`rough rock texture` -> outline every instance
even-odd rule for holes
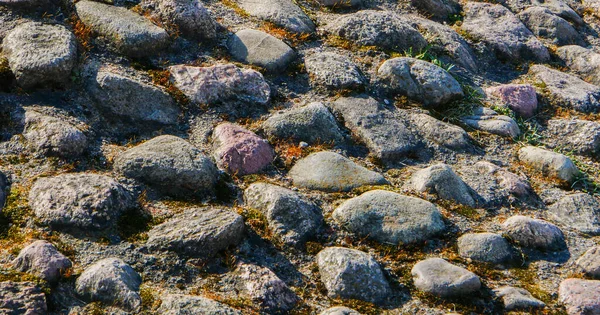
[[[463,123],[472,128],[479,130],[506,137],[510,137],[514,139],[518,138],[521,133],[518,125],[516,121],[509,117],[504,115],[498,115],[498,113],[493,110],[483,107],[479,107],[473,111],[472,115],[462,117],[461,119]]]
[[[348,200],[339,206],[333,213],[333,218],[342,226],[361,237],[368,237],[381,243],[399,245],[425,241],[430,239],[441,232],[446,228],[441,214],[435,205],[427,201],[398,194],[393,192],[381,190],[373,190]]]
[[[48,115],[34,109],[27,109],[25,115],[25,130],[23,135],[33,150],[49,156],[74,157],[81,155],[87,149],[88,143],[88,139],[84,131],[85,125],[81,122],[76,125],[59,118]]]
[[[273,314],[286,312],[292,309],[299,300],[299,297],[272,271],[266,268],[250,264],[242,264],[238,266],[236,271],[239,275],[240,280],[243,282],[243,290],[252,300],[256,301],[264,312]]]
[[[520,148],[518,155],[519,160],[523,163],[531,167],[540,172],[545,176],[567,182],[572,182],[579,173],[579,170],[567,156],[540,148],[531,146]]]
[[[575,193],[577,194],[568,195],[562,198],[557,202],[548,207],[548,211],[561,223],[566,226],[584,233],[595,235],[600,234],[600,204],[595,197],[585,193]]]
[[[96,262],[92,265],[87,267],[76,280],[75,287],[77,293],[80,297],[89,302],[100,301],[112,305],[116,305],[128,311],[138,311],[142,301],[139,292],[139,288],[142,282],[140,275],[130,266],[118,258],[107,258]]]
[[[554,119],[548,121],[547,130],[550,139],[554,139],[547,144],[551,147],[559,147],[562,149],[584,155],[594,156],[600,152],[600,123],[594,121],[590,121],[577,119]]]
[[[500,99],[509,108],[520,115],[526,118],[530,118],[534,115],[538,105],[537,95],[534,87],[527,84],[508,84],[487,88],[486,92]]]
[[[411,0],[411,4],[417,8],[426,12],[434,18],[442,20],[447,20],[451,15],[460,14],[460,5],[456,1],[452,0]]]
[[[350,89],[357,88],[364,85],[367,81],[364,77],[359,68],[347,57],[335,53],[325,52],[312,54],[305,59],[305,66],[308,74],[313,85],[318,86],[322,86],[328,89]]]
[[[13,315],[21,314],[30,315],[40,315],[47,314],[47,308],[45,294],[33,282],[20,282],[6,281],[4,282],[0,282],[0,311],[2,314]]]
[[[163,22],[163,24],[176,26],[179,31],[185,36],[191,38],[200,40],[205,39],[214,39],[217,35],[217,24],[209,12],[200,1],[196,0],[144,0],[141,7],[150,11],[150,16]]]
[[[282,41],[271,35],[261,31],[250,29],[246,29],[236,32],[228,41],[229,51],[234,58],[242,62],[264,68],[270,72],[283,72],[288,66],[296,57],[294,50]]]
[[[51,177],[40,178],[34,183],[30,191],[28,201],[39,223],[44,225],[48,225],[54,228],[77,229],[84,231],[92,231],[106,228],[114,224],[122,213],[135,206],[134,198],[127,190],[112,178],[107,176],[89,173],[76,173],[74,174],[64,174]]]
[[[214,157],[218,167],[224,169],[230,174],[243,175],[257,173],[264,169],[273,161],[275,154],[269,143],[252,132],[245,129],[238,125],[230,123],[224,123],[217,126],[213,131]]]
[[[166,135],[154,138],[130,149],[118,155],[114,163],[115,170],[128,177],[139,180],[171,196],[193,195],[197,197],[206,198],[212,196],[219,176],[217,168],[210,159],[199,150],[183,139],[173,136]]]
[[[24,88],[29,89],[40,86],[44,87],[57,85],[61,86],[67,84],[71,78],[71,73],[77,61],[77,49],[75,37],[69,30],[62,26],[45,24],[33,22],[29,22],[20,25],[12,30],[4,39],[2,43],[2,51],[8,60],[11,70],[15,76],[18,84]]]
[[[146,245],[152,250],[168,250],[195,257],[210,257],[232,245],[238,244],[243,235],[244,229],[243,217],[231,211],[214,207],[208,207],[206,208],[191,208],[163,223],[152,228],[148,233],[148,238]]]
[[[567,66],[584,80],[588,82],[596,85],[600,84],[600,80],[598,76],[600,73],[600,55],[592,50],[582,47],[573,45],[557,48],[557,55]]]
[[[379,264],[368,254],[360,251],[341,247],[328,247],[318,253],[316,258],[321,279],[327,290],[328,296],[332,298],[355,299],[371,302],[379,302],[385,299],[390,291],[389,285],[382,272]]]
[[[62,273],[72,266],[72,264],[70,260],[56,249],[50,242],[39,240],[32,243],[20,251],[18,256],[12,263],[15,269],[19,271],[31,273],[51,283],[57,282],[60,278]]]
[[[529,7],[541,7],[549,9],[554,14],[577,25],[585,24],[583,20],[574,9],[578,10],[581,4],[577,1],[567,0],[566,1],[560,0],[502,0],[503,3],[514,12],[520,12]]]
[[[471,188],[467,186],[464,182],[448,165],[442,164],[438,164],[418,171],[413,174],[410,180],[410,184],[417,192],[427,192],[436,194],[443,199],[453,200],[461,204],[473,207],[477,202],[476,197]]]
[[[585,45],[585,43],[579,34],[569,22],[562,18],[553,14],[549,9],[541,7],[531,7],[518,14],[518,16],[521,20],[536,36],[550,40],[554,44],[561,46],[574,44],[581,45]]]
[[[507,286],[505,286],[494,290],[496,296],[502,298],[503,303],[506,310],[509,311],[521,310],[526,311],[534,309],[540,309],[545,307],[545,303],[533,297],[530,292],[525,289]]]
[[[311,33],[315,31],[315,25],[302,9],[296,5],[293,1],[289,0],[240,0],[240,7],[246,11],[250,15],[255,16],[261,19],[269,21],[294,33]]]
[[[431,258],[419,262],[412,268],[411,272],[416,288],[424,292],[443,298],[463,296],[477,292],[481,288],[481,283],[479,277],[473,273],[463,268],[450,264],[446,260],[439,258]]]
[[[418,134],[430,141],[438,144],[448,149],[460,152],[469,152],[473,150],[473,147],[471,139],[466,131],[460,127],[437,119],[426,114],[419,113],[411,114],[408,117],[411,127],[415,128]]]
[[[325,310],[318,315],[359,315],[361,314],[352,309],[346,307],[340,306],[335,306],[337,307],[332,307]]]
[[[191,315],[195,314],[218,315],[241,315],[241,312],[226,305],[208,298],[194,295],[172,294],[168,294],[161,297],[162,302],[156,313],[167,315]]]
[[[362,0],[317,0],[315,1],[322,5],[328,7],[340,8],[347,7],[354,7],[359,6],[362,4]]]
[[[600,313],[600,293],[600,281],[593,280],[573,279],[567,279],[560,283],[559,292],[559,301],[565,305],[569,315],[590,314],[596,314]]]
[[[591,248],[582,255],[582,256],[577,259],[576,263],[581,270],[587,275],[591,277],[596,279],[600,279],[600,246],[595,247]]]
[[[543,220],[530,218],[525,216],[517,215],[509,218],[502,224],[502,228],[505,235],[519,246],[530,248],[536,248],[542,250],[557,250],[564,249],[566,245],[563,233],[557,226]]]
[[[470,234],[465,234],[458,238],[458,251],[460,256],[476,261],[485,262],[493,264],[501,264],[510,263],[515,257],[513,250],[507,240],[500,235],[492,233],[468,233]]]

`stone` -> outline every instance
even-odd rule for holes
[[[162,21],[163,25],[170,25],[175,26],[182,35],[186,37],[199,40],[206,39],[212,39],[216,38],[218,25],[209,12],[201,2],[197,0],[142,0],[141,7],[145,10],[149,11],[151,17],[157,20]]]
[[[586,251],[582,256],[577,259],[576,263],[579,268],[587,275],[591,277],[596,279],[600,279],[600,246],[595,246]]]
[[[325,310],[318,315],[360,315],[360,313],[354,310],[347,307],[339,306],[335,306],[337,307],[331,307]]]
[[[236,272],[244,286],[243,291],[252,300],[259,305],[261,310],[269,314],[289,312],[301,299],[272,271],[267,268],[255,265],[242,263],[237,268]]]
[[[417,192],[426,192],[436,194],[443,199],[452,200],[460,204],[472,207],[476,206],[477,201],[476,196],[470,187],[468,187],[460,177],[446,164],[437,164],[415,172],[412,176],[409,183]]]
[[[273,23],[293,33],[301,34],[304,33],[313,33],[315,30],[315,25],[308,15],[298,6],[292,0],[241,0],[238,5],[250,15]]]
[[[271,94],[270,87],[261,74],[255,70],[239,68],[232,64],[226,64],[207,67],[195,67],[183,65],[178,65],[170,67],[171,79],[177,88],[183,92],[190,100],[198,104],[215,104],[235,101],[253,105],[257,104],[263,105],[269,102]]]
[[[463,92],[459,83],[445,70],[431,63],[413,58],[403,57],[389,59],[384,62],[377,71],[377,79],[379,83],[388,93],[404,95],[421,103],[426,106],[438,107],[463,97]]]
[[[53,2],[54,1],[48,0],[0,0],[0,6],[6,6],[14,8],[22,9],[23,8],[27,8],[29,9],[38,7],[43,7],[47,6]]]
[[[243,237],[244,229],[244,222],[242,217],[236,213],[228,210],[215,207],[206,207],[204,208],[191,208],[165,222],[154,227],[148,232],[148,238],[146,245],[150,250],[167,251],[172,251],[192,257],[199,257],[206,258],[214,256],[218,252],[226,249],[230,246],[238,244]]]
[[[540,7],[548,9],[554,14],[577,25],[583,25],[584,23],[583,19],[578,15],[576,11],[571,8],[571,6],[575,8],[577,6],[575,2],[570,0],[565,1],[561,0],[503,0],[502,2],[509,8],[514,12],[520,12],[530,7]]]
[[[167,125],[176,124],[181,111],[170,95],[161,88],[152,84],[143,82],[119,70],[115,70],[108,66],[98,70],[86,88],[94,100],[96,105],[107,119],[119,119],[129,123],[138,124],[145,124],[149,122]]]
[[[321,102],[315,102],[304,106],[277,113],[267,119],[262,125],[263,130],[268,137],[272,137],[284,140],[304,141],[309,144],[328,143],[340,144],[344,141],[343,134],[334,117],[327,108]]]
[[[34,22],[27,22],[16,27],[6,35],[2,43],[2,51],[8,61],[10,69],[14,75],[18,84],[25,89],[32,89],[38,87],[46,87],[63,86],[71,81],[71,73],[77,62],[77,46],[75,36],[66,28],[60,25],[53,25]]]
[[[293,49],[282,41],[271,35],[261,31],[250,29],[244,29],[237,32],[229,38],[227,45],[233,58],[241,62],[261,67],[272,73],[282,72],[287,69],[290,63],[296,59],[296,54]]]
[[[321,279],[327,290],[327,294],[330,298],[355,299],[375,303],[382,302],[391,292],[389,284],[385,278],[380,266],[369,254],[357,250],[340,247],[329,247],[322,250],[317,254],[316,259]]]
[[[428,140],[451,150],[462,152],[468,152],[473,150],[473,146],[470,137],[465,130],[458,126],[447,123],[425,114],[419,113],[410,113],[407,118],[411,121],[410,126],[416,129],[416,132]]]
[[[323,6],[336,8],[353,7],[361,6],[362,4],[362,0],[316,0],[319,4]]]
[[[51,283],[56,283],[60,278],[63,272],[72,267],[72,264],[70,260],[56,249],[51,243],[43,240],[39,240],[30,244],[26,247],[22,249],[17,257],[12,263],[15,269],[22,272],[27,272],[35,275]]]
[[[357,65],[345,56],[329,52],[319,52],[311,55],[305,58],[305,67],[312,85],[332,90],[355,89],[365,85],[367,81]]]
[[[471,115],[461,117],[462,122],[473,129],[485,131],[497,135],[517,139],[521,133],[518,124],[511,117],[503,115],[498,115],[498,113],[488,108],[480,107],[475,109]]]
[[[426,47],[427,43],[423,36],[407,22],[395,13],[388,11],[362,10],[355,13],[343,15],[329,25],[327,30],[333,35],[343,38],[361,46],[376,46],[383,49],[401,52],[411,49],[416,52],[420,51]]]
[[[443,217],[437,207],[428,201],[383,190],[372,190],[346,201],[336,208],[332,215],[339,224],[361,238],[369,238],[384,244],[400,245],[421,242],[428,240],[443,232],[446,228]]]
[[[299,193],[286,188],[266,183],[254,183],[247,188],[244,193],[245,206],[258,210],[265,215],[270,229],[285,243],[294,246],[299,245],[316,236],[317,232],[322,228],[323,222],[322,210],[315,204]]]
[[[542,65],[534,65],[530,67],[529,73],[535,78],[537,84],[543,87],[541,92],[546,94],[548,99],[559,106],[573,109],[577,111],[586,113],[599,111],[600,105],[600,87],[594,85],[586,82],[576,77],[560,71],[551,69]]]
[[[520,149],[518,153],[518,157],[521,162],[548,177],[554,178],[566,182],[573,182],[579,174],[579,170],[567,156],[537,147],[531,146],[527,146]]]
[[[443,20],[447,20],[450,16],[459,14],[461,10],[460,4],[453,0],[411,0],[411,4],[420,10],[426,12],[428,16],[430,16],[435,19]]]
[[[500,298],[502,298],[505,310],[510,311],[522,310],[523,311],[530,311],[534,309],[541,309],[545,307],[545,303],[533,297],[530,292],[524,289],[515,287],[505,286],[494,290],[495,295]]]
[[[106,258],[96,262],[85,269],[77,279],[75,283],[75,291],[81,298],[89,302],[99,301],[111,305],[116,305],[128,311],[139,311],[142,301],[139,292],[139,288],[142,282],[140,275],[134,269],[119,258]]]
[[[389,183],[381,174],[369,170],[334,152],[323,151],[321,152],[313,153],[297,162],[291,169],[287,175],[291,178],[294,185],[299,187],[330,192],[349,191],[355,188],[367,185],[381,185]]]
[[[241,315],[241,312],[228,306],[228,305],[218,302],[208,298],[194,295],[174,294],[168,294],[161,297],[162,302],[157,311],[158,314],[169,315],[191,315],[195,314],[216,315]]]
[[[465,296],[475,293],[480,290],[481,284],[479,277],[473,273],[461,267],[456,266],[440,258],[430,258],[416,263],[411,271],[415,287],[419,290],[442,298],[447,298]]]
[[[524,118],[529,118],[533,116],[538,106],[538,103],[536,91],[534,87],[528,84],[506,84],[493,87],[487,88],[486,93],[499,99],[509,108]]]
[[[590,49],[575,45],[569,45],[558,48],[556,52],[557,56],[574,72],[585,81],[595,85],[600,85],[600,80],[598,77],[600,73],[600,54],[597,53]]]
[[[458,238],[458,252],[461,257],[475,261],[484,262],[499,265],[510,263],[516,258],[513,250],[507,240],[500,235],[492,233],[467,233]]]
[[[525,216],[517,215],[509,218],[502,224],[502,229],[507,238],[508,238],[519,246],[527,248],[534,248],[542,250],[561,250],[567,247],[564,236],[561,230],[555,225],[543,220],[530,218]]]
[[[228,173],[240,176],[249,174],[258,173],[271,164],[275,156],[274,150],[269,143],[252,132],[245,129],[238,125],[230,123],[223,123],[214,128],[213,135],[214,157],[218,167],[227,171]]]
[[[533,34],[541,38],[544,38],[559,46],[575,44],[578,45],[585,45],[584,40],[570,23],[564,19],[552,13],[549,9],[541,7],[531,7],[518,14],[519,19],[533,32]]]
[[[547,122],[547,130],[548,138],[554,140],[549,143],[549,147],[560,147],[560,148],[574,153],[591,156],[596,156],[600,151],[600,123],[593,121],[574,119],[552,119]]]
[[[41,289],[31,282],[21,282],[5,281],[0,283],[0,313],[10,315],[16,315],[20,314],[31,315],[42,315],[47,314],[47,307],[45,294],[43,293]]]
[[[25,114],[25,128],[23,135],[32,149],[44,155],[53,156],[58,156],[66,158],[70,158],[78,156],[86,151],[88,144],[88,139],[84,131],[85,125],[79,121],[79,124],[75,125],[63,119],[49,115],[35,109],[26,109]]]
[[[562,281],[559,287],[559,302],[565,305],[567,314],[574,315],[596,314],[600,313],[600,281],[594,280],[587,280],[571,278]]]
[[[135,199],[127,190],[111,177],[90,173],[74,173],[72,174],[63,174],[50,177],[41,177],[34,183],[30,191],[28,201],[39,223],[60,229],[75,229],[83,231],[101,230],[112,226],[123,212],[135,207]]]
[[[578,193],[562,197],[559,201],[549,206],[548,210],[559,222],[568,227],[586,234],[596,235],[600,234],[600,204],[595,197],[585,193]]]
[[[364,95],[360,95],[355,97],[342,97],[330,104],[333,112],[342,118],[345,125],[352,133],[364,143],[369,150],[371,154],[384,162],[393,162],[412,154],[421,149],[421,146],[408,127],[408,122],[392,110],[387,108],[371,97]]]
[[[507,9],[499,4],[494,4],[479,2],[469,2],[464,5],[465,16],[461,28],[473,38],[486,44],[496,55],[499,59],[514,62],[524,61],[528,60],[542,62],[550,60],[550,55],[548,51],[543,45],[519,19]]]
[[[168,195],[175,196],[193,196],[202,198],[213,197],[219,176],[218,170],[210,158],[186,141],[175,136],[163,135],[152,139],[136,146],[118,155],[114,162],[114,169],[125,176],[139,180],[156,189]]]
[[[93,31],[104,38],[121,53],[131,57],[144,57],[153,55],[165,48],[169,45],[170,39],[168,33],[163,29],[155,25],[149,20],[138,14],[123,7],[119,7],[86,0],[75,3],[75,10],[80,20]]]

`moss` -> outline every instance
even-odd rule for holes
[[[141,304],[142,309],[141,314],[153,314],[163,301],[156,297],[156,292],[153,288],[149,287],[142,286],[139,293],[142,301]]]
[[[20,272],[11,269],[9,270],[5,270],[0,268],[0,282],[8,281],[19,282],[32,282],[42,290],[45,294],[50,294],[50,285],[44,280],[38,277],[28,273]]]
[[[14,80],[14,76],[9,66],[9,63],[7,59],[1,56],[0,57],[0,91],[3,91],[8,92],[11,85]]]
[[[241,16],[246,18],[250,16],[247,12],[238,5],[235,1],[231,0],[222,0],[221,3],[226,6],[230,8],[237,14]]]
[[[171,80],[171,75],[168,69],[162,70],[148,70],[148,74],[152,80],[154,84],[164,87],[167,93],[171,95],[180,106],[184,109],[188,107],[190,103],[190,99],[180,90],[179,90]]]

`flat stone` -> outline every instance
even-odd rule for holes
[[[87,126],[78,120],[78,124],[73,124],[65,119],[45,114],[41,111],[27,108],[25,112],[25,128],[23,135],[33,150],[44,155],[53,156],[58,156],[66,158],[71,158],[81,155],[87,149],[88,143],[88,139],[83,129]]]
[[[348,200],[334,210],[332,217],[342,226],[362,238],[366,237],[385,244],[400,245],[426,241],[443,232],[446,228],[441,214],[435,205],[427,201],[417,198],[401,195],[393,192],[381,190],[373,190]]]
[[[0,311],[2,314],[15,315],[19,314],[34,315],[42,315],[47,314],[47,307],[45,294],[43,293],[41,289],[31,282],[21,282],[5,281],[0,283]]]
[[[521,116],[526,118],[530,118],[534,115],[538,105],[537,95],[534,87],[528,84],[506,84],[493,87],[487,88],[485,92],[498,98],[509,108]]]
[[[583,25],[584,23],[583,19],[581,18],[573,8],[577,8],[579,4],[574,1],[566,0],[568,1],[558,0],[503,0],[502,2],[509,8],[514,12],[520,12],[524,10],[529,7],[541,7],[549,9],[552,13],[556,15],[577,25]]]
[[[388,283],[384,276],[380,266],[369,254],[357,250],[340,247],[328,247],[318,253],[316,259],[318,266],[321,279],[327,290],[327,294],[330,298],[355,299],[375,303],[383,301],[391,291]]]
[[[358,67],[358,66],[345,56],[329,52],[319,52],[311,55],[305,58],[305,65],[311,84],[333,90],[340,89],[354,89],[365,85],[367,81]]]
[[[408,113],[408,118],[410,121],[410,126],[416,130],[418,134],[419,134],[428,140],[453,151],[466,152],[472,151],[474,148],[470,137],[466,131],[460,127],[437,119],[426,114],[418,113]]]
[[[458,238],[458,252],[461,257],[476,261],[489,263],[497,265],[501,265],[506,263],[510,263],[515,257],[513,250],[508,241],[498,234],[490,233],[468,233],[470,234],[465,234]]]
[[[443,298],[467,296],[480,290],[481,284],[479,277],[473,273],[461,267],[456,266],[440,258],[431,258],[419,262],[412,268],[411,272],[415,286],[421,291]]]
[[[260,172],[272,162],[275,156],[274,150],[266,140],[259,137],[254,133],[245,129],[238,125],[230,123],[223,123],[214,128],[213,135],[214,157],[219,168],[226,170],[229,174],[242,175],[251,174]]]
[[[26,89],[32,89],[38,87],[44,87],[63,86],[70,82],[72,71],[77,62],[77,46],[75,36],[66,28],[60,25],[52,25],[35,22],[27,22],[16,27],[6,35],[2,43],[2,51],[8,60],[9,66],[19,85]]]
[[[558,48],[556,52],[558,57],[574,72],[585,81],[596,85],[600,85],[600,80],[598,77],[600,73],[600,54],[597,53],[590,49],[575,45],[569,45]]]
[[[241,315],[241,312],[228,306],[228,305],[203,297],[194,295],[172,294],[168,294],[161,297],[161,304],[156,313],[167,315],[203,314],[207,315]]]
[[[551,147],[559,147],[565,150],[584,155],[595,156],[600,152],[600,123],[593,121],[574,119],[552,119],[547,122],[547,128],[548,138],[553,140],[548,145]]]
[[[331,307],[325,310],[318,315],[360,315],[360,313],[352,309],[345,307],[341,306],[337,306],[335,307]]]
[[[85,25],[89,27],[96,33],[108,40],[119,52],[131,57],[141,57],[153,55],[167,46],[170,40],[169,36],[165,30],[155,25],[149,20],[138,14],[125,8],[113,6],[86,0],[76,2],[75,7],[77,15]]]
[[[522,310],[525,311],[530,311],[533,309],[541,309],[547,306],[543,302],[533,297],[530,292],[525,289],[507,286],[505,286],[494,290],[495,296],[502,298],[504,305],[505,310],[510,311]]]
[[[519,19],[538,37],[546,39],[559,46],[575,44],[580,45],[585,45],[584,41],[575,28],[566,20],[552,13],[552,11],[547,8],[539,7],[531,7],[518,14]]]
[[[600,313],[600,281],[592,280],[575,279],[567,279],[561,282],[559,289],[559,302],[565,304],[568,315],[575,315],[596,314]]]
[[[543,250],[561,250],[566,248],[565,238],[562,231],[555,225],[543,220],[530,218],[525,216],[517,215],[509,218],[502,224],[502,228],[505,235],[519,246],[529,248],[535,248]]]
[[[594,235],[600,234],[600,204],[595,197],[585,193],[575,193],[577,194],[568,195],[562,198],[557,202],[549,206],[548,210],[559,222],[568,227],[583,233]]]
[[[322,151],[310,155],[298,161],[287,174],[292,178],[294,185],[299,187],[330,192],[349,191],[355,188],[367,185],[381,185],[389,183],[381,174],[369,170],[334,152]]]
[[[520,148],[518,155],[519,160],[523,163],[542,173],[542,175],[560,180],[566,182],[571,182],[575,180],[579,173],[579,170],[567,156],[537,147],[531,146]]]
[[[43,240],[39,240],[30,244],[26,247],[22,249],[17,257],[12,263],[15,269],[22,272],[29,272],[51,283],[56,283],[60,278],[63,272],[72,266],[72,264],[70,260],[56,249],[51,243]]]
[[[431,18],[442,20],[447,20],[451,15],[455,15],[460,13],[461,9],[460,4],[453,0],[411,0],[411,4],[417,8],[427,13],[431,16]]]
[[[313,33],[315,30],[315,25],[308,15],[298,6],[292,0],[240,0],[239,6],[250,15],[257,17],[264,20],[269,21],[293,33]]]
[[[476,205],[477,200],[475,195],[471,188],[467,186],[461,178],[446,164],[437,164],[415,172],[412,176],[409,183],[417,192],[425,192],[437,194],[441,199],[453,200],[458,203],[472,207]]]
[[[244,286],[242,292],[259,305],[261,310],[270,314],[287,312],[294,308],[300,299],[274,272],[267,268],[255,265],[242,263],[237,267],[236,272]]]
[[[600,246],[596,246],[591,248],[587,251],[580,257],[577,259],[576,263],[581,270],[587,275],[591,277],[596,279],[600,279]]]
[[[211,16],[210,13],[200,1],[196,0],[142,0],[141,5],[142,9],[150,11],[150,16],[157,20],[162,21],[163,25],[169,25],[176,26],[178,31],[187,37],[199,40],[206,39],[214,39],[217,35],[217,29],[218,25]]]
[[[483,107],[479,107],[473,111],[472,115],[461,117],[461,121],[468,126],[477,130],[485,131],[499,136],[510,137],[514,139],[518,138],[521,133],[518,124],[510,116],[500,115],[496,112],[490,109]]]
[[[250,29],[244,29],[235,33],[228,41],[228,47],[230,52],[234,59],[249,64],[261,67],[265,69],[269,72],[281,72],[285,70],[291,62],[296,59],[296,54],[293,49],[282,41],[271,35],[261,31]]]

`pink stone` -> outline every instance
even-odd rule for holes
[[[559,290],[559,301],[564,304],[569,315],[600,314],[600,281],[594,280],[586,280],[573,278],[564,280],[560,285]]]
[[[533,86],[526,84],[508,84],[487,88],[485,92],[498,98],[508,105],[508,107],[516,112],[520,115],[526,118],[532,117],[534,114],[538,104],[535,88]]]
[[[213,140],[215,147],[215,151],[214,155],[218,166],[231,174],[242,175],[256,173],[262,170],[273,161],[275,154],[273,149],[266,140],[261,138],[254,133],[234,124],[228,123],[223,123],[216,127],[213,133]]]

